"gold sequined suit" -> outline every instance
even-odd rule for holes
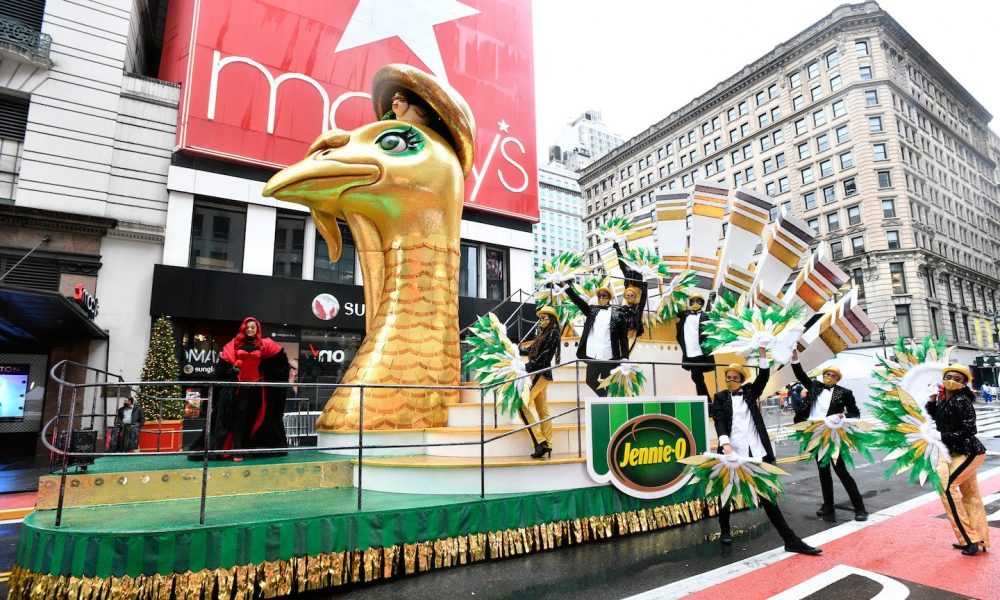
[[[471,112],[455,91],[416,68],[393,64],[376,73],[373,92],[376,114],[383,115],[394,90],[405,89],[427,103],[435,118],[428,124],[409,123],[391,118],[366,125],[349,132],[332,129],[315,140],[305,159],[279,172],[268,182],[263,195],[309,206],[319,232],[326,238],[332,260],[338,260],[342,243],[336,219],[346,220],[357,245],[365,289],[367,335],[341,383],[373,385],[458,385],[460,370],[458,318],[458,275],[460,260],[460,229],[465,177],[471,168],[474,127]],[[458,390],[367,388],[363,391],[364,429],[404,429],[442,426],[447,422],[446,403],[458,400]],[[320,431],[357,430],[362,393],[360,388],[341,387],[331,396],[316,426]]]

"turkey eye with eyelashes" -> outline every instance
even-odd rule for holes
[[[381,150],[389,154],[402,155],[412,154],[421,150],[423,146],[424,140],[423,136],[413,127],[404,130],[398,129],[391,129],[386,131],[379,135],[375,142]]]

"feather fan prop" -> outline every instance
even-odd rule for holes
[[[937,390],[950,350],[942,340],[935,340],[929,336],[922,342],[899,340],[893,348],[893,359],[878,356],[879,365],[873,373],[876,382],[871,385],[872,395],[868,406],[881,423],[873,432],[876,438],[874,446],[889,452],[883,460],[893,463],[886,473],[887,477],[909,471],[909,483],[922,485],[928,480],[940,491],[942,483],[937,473],[941,461],[950,462],[951,458],[934,424],[925,410],[926,403]]]
[[[620,243],[627,240],[628,233],[632,230],[632,221],[627,217],[621,216],[611,218],[605,223],[598,228],[597,235],[608,241]]]
[[[478,319],[471,327],[471,333],[466,340],[470,348],[463,358],[464,367],[474,371],[474,378],[483,386],[499,385],[491,389],[501,401],[501,409],[505,414],[513,415],[526,403],[530,388],[530,378],[526,376],[526,366],[516,346],[507,336],[505,327],[491,311]]]
[[[706,453],[685,458],[678,461],[687,465],[681,485],[694,486],[696,495],[706,498],[719,496],[719,507],[731,506],[739,497],[746,506],[757,507],[762,499],[774,502],[784,492],[778,476],[787,475],[785,471],[771,464],[734,454],[727,454]]]
[[[677,318],[680,312],[686,309],[693,288],[697,280],[697,273],[692,270],[686,270],[673,277],[668,285],[662,290],[660,304],[657,314],[660,321],[667,322]]]
[[[610,372],[609,376],[599,381],[598,389],[602,389],[607,388],[609,397],[633,397],[641,395],[645,380],[645,376],[638,366],[623,361],[621,364]]]
[[[802,306],[797,303],[789,307],[774,305],[762,307],[748,305],[746,296],[740,298],[730,312],[719,314],[713,306],[712,314],[706,321],[707,342],[703,345],[713,354],[732,352],[741,354],[745,354],[763,346],[771,350],[774,361],[783,364],[789,362],[794,344],[803,332],[804,312]]]
[[[643,280],[655,279],[659,282],[670,276],[670,272],[665,261],[658,255],[654,252],[646,248],[631,248],[624,251],[622,260],[627,267],[639,273]]]
[[[837,415],[831,415],[821,419],[804,421],[793,426],[794,431],[793,438],[800,442],[800,452],[807,453],[822,466],[826,466],[842,457],[846,465],[853,468],[854,462],[852,453],[856,452],[867,458],[870,462],[875,462],[869,448],[876,442],[876,436],[870,432],[872,426],[861,419],[849,418],[842,418]]]

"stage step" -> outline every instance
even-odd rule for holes
[[[471,457],[480,457],[481,429],[477,426],[468,428],[458,428],[450,427],[425,429],[426,444],[447,444],[463,442],[475,442],[462,445],[433,446],[427,448],[426,454],[430,456]],[[485,455],[491,457],[528,456],[535,447],[527,430],[523,430],[485,444]],[[553,449],[558,452],[576,452],[579,446],[577,427],[575,423],[571,425],[557,425],[553,427]],[[523,426],[521,424],[496,427],[485,428],[485,436],[487,440]]]
[[[481,415],[479,401],[474,402],[463,402],[448,405],[448,426],[462,428],[479,427]],[[523,424],[517,415],[510,416],[506,415],[501,411],[498,405],[496,409],[496,419],[494,423],[494,405],[492,400],[487,400],[484,411],[486,425],[491,426],[518,424]],[[575,401],[554,401],[550,399],[548,403],[549,410],[552,415],[564,413],[573,409],[578,405]],[[553,421],[554,425],[577,424],[577,416],[574,412],[557,418]],[[585,404],[581,402],[581,410]],[[581,411],[581,421],[583,416]]]
[[[191,462],[184,456],[154,456],[143,454],[124,454],[120,456],[98,458],[85,472],[75,472],[77,467],[70,467],[65,488],[64,507],[79,507],[200,498],[202,483],[202,466],[200,462]],[[349,461],[312,450],[291,451],[287,457],[247,458],[242,462],[210,461],[207,496],[214,497],[306,490],[321,488],[348,487],[352,485],[352,465]],[[56,509],[58,502],[60,475],[40,476],[36,509]]]
[[[362,466],[361,487],[365,490],[417,494],[480,494],[483,475],[478,457],[456,457],[424,456],[420,457],[381,458],[365,459]],[[485,466],[485,494],[527,493],[572,489],[599,486],[588,475],[585,456],[579,457],[574,453],[556,454],[544,459],[533,460],[526,454],[514,456],[486,457]],[[358,482],[355,474],[355,487]]]

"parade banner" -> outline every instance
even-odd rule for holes
[[[685,466],[680,459],[708,451],[708,420],[707,403],[698,396],[665,398],[655,397],[611,398],[587,399],[586,410],[587,443],[587,465],[590,478],[599,483],[611,483],[623,493],[642,499],[664,498],[681,489]]]

